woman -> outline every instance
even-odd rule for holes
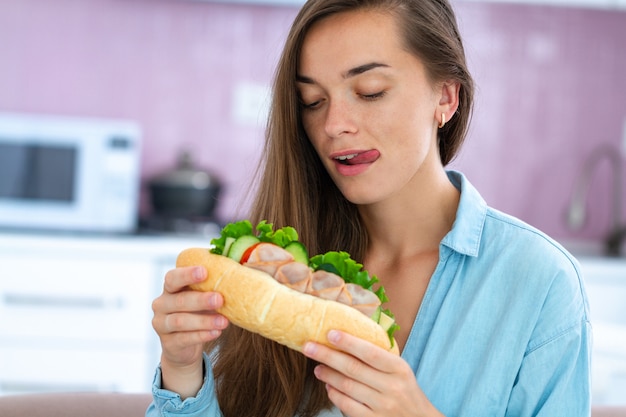
[[[253,222],[266,219],[277,227],[293,225],[312,253],[346,249],[382,281],[401,329],[395,336],[402,353],[401,358],[339,331],[328,334],[338,350],[310,343],[305,346],[303,355],[228,324],[226,319],[213,311],[224,303],[220,294],[187,291],[187,285],[204,279],[203,268],[178,268],[166,274],[163,294],[154,301],[154,325],[164,349],[154,388],[154,401],[146,415],[303,416],[347,415],[352,416],[589,416],[589,327],[586,301],[576,261],[550,238],[518,220],[488,207],[462,173],[444,170],[463,141],[471,114],[473,89],[453,11],[446,0],[310,0],[295,19],[278,67],[259,190],[250,217]]]

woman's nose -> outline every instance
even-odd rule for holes
[[[328,103],[325,124],[325,132],[330,137],[337,137],[343,134],[356,132],[355,115],[354,111],[346,100],[333,100]]]

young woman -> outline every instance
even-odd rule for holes
[[[308,343],[301,354],[228,324],[226,319],[213,311],[224,303],[220,294],[189,291],[187,285],[205,279],[203,268],[177,268],[166,274],[163,294],[155,300],[153,325],[160,338],[163,350],[148,416],[340,416],[571,416],[590,415],[590,332],[586,300],[577,263],[564,249],[544,234],[518,220],[488,207],[463,174],[445,169],[464,139],[471,113],[473,89],[453,11],[447,0],[310,0],[295,19],[277,70],[260,184],[250,218],[254,222],[265,219],[277,226],[293,225],[313,254],[337,249],[348,251],[382,281],[401,329],[396,336],[401,352],[400,357],[346,334],[332,331],[328,336],[338,349]]]

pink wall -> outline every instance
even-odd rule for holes
[[[613,193],[609,163],[603,162],[596,173],[588,200],[589,216],[588,226],[579,233],[570,232],[563,222],[563,213],[586,158],[598,144],[609,143],[620,149],[626,124],[626,13],[583,9],[465,3],[457,7],[472,71],[478,83],[477,107],[471,136],[456,164],[466,172],[492,205],[517,216],[559,238],[604,236],[609,226],[611,201]],[[620,158],[626,168],[626,148]],[[626,209],[626,190],[622,190],[624,205]]]
[[[228,187],[218,211],[225,220],[235,213],[262,144],[263,132],[261,125],[238,117],[232,106],[238,85],[268,86],[286,31],[297,10],[290,8],[201,3],[182,0],[1,0],[0,5],[0,111],[11,111],[136,119],[144,129],[143,170],[144,180],[172,166],[179,150],[192,148],[199,164],[220,174]],[[477,103],[472,130],[464,149],[452,166],[466,172],[490,204],[530,222],[558,238],[577,236],[600,237],[608,226],[611,188],[607,163],[599,168],[589,201],[591,219],[582,233],[574,234],[566,229],[561,217],[585,157],[600,143],[620,144],[626,116],[626,12],[617,12],[483,3],[457,3],[457,9],[472,71],[478,84]]]

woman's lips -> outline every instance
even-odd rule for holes
[[[341,152],[341,154],[333,155],[335,166],[339,174],[346,176],[354,176],[362,173],[368,169],[372,163],[374,163],[380,156],[380,152],[376,150],[369,150],[367,151]]]

